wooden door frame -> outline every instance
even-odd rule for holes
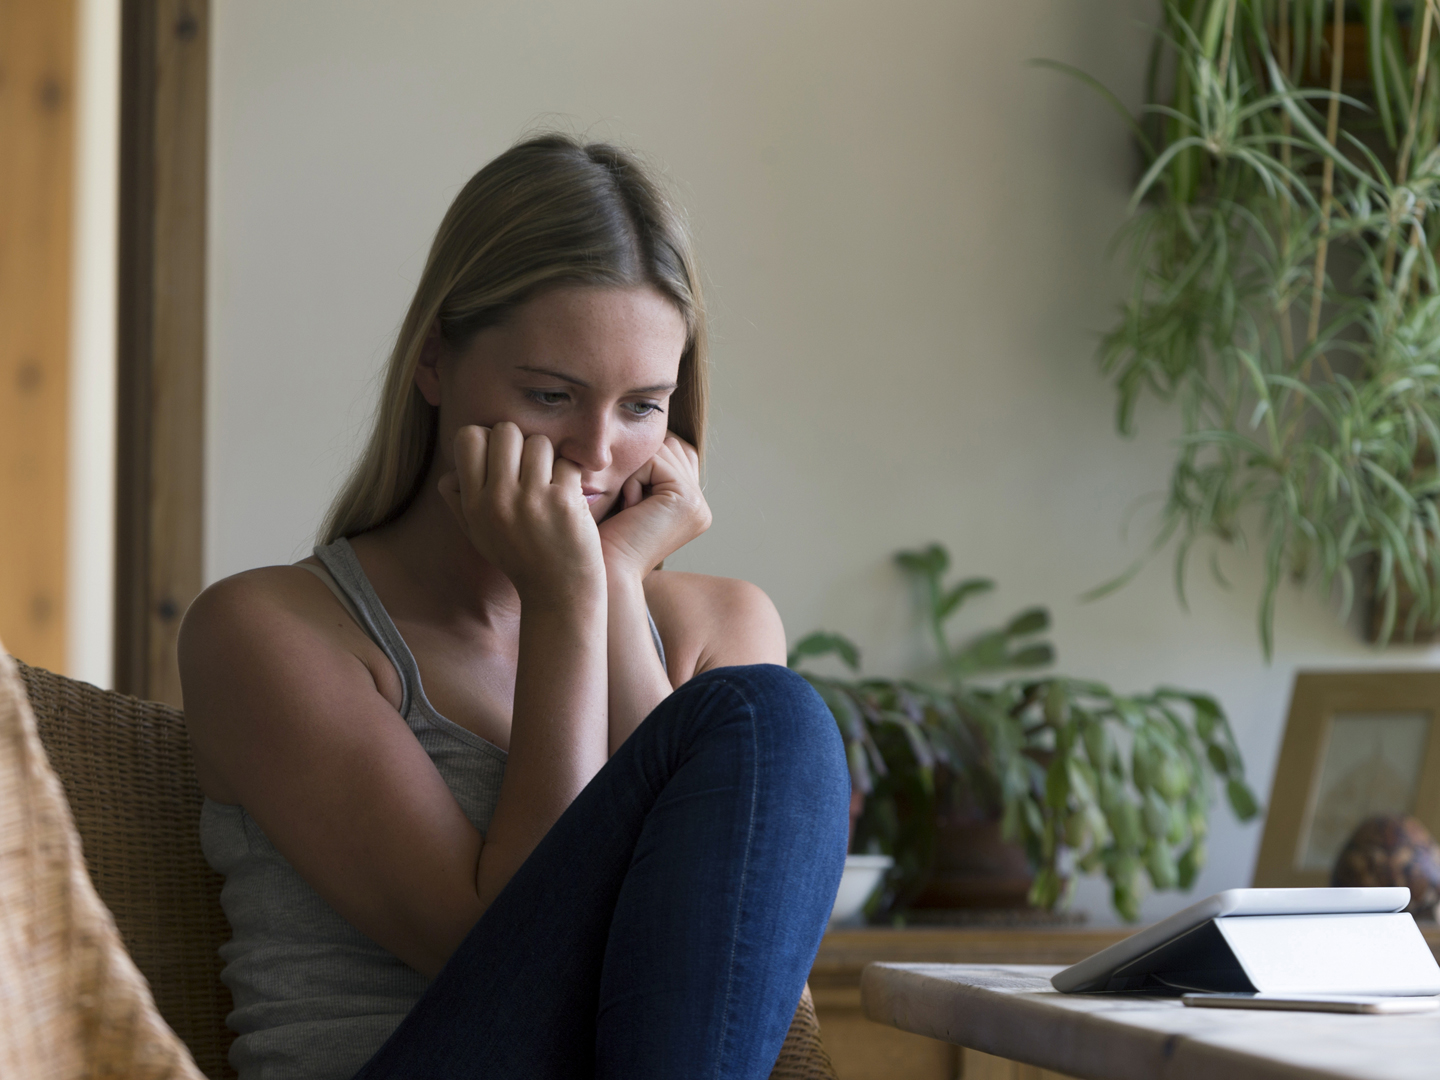
[[[0,652],[9,651],[31,664],[65,672],[69,667],[67,632],[70,578],[68,549],[71,435],[70,397],[74,263],[72,248],[75,212],[78,15],[75,0],[0,0],[0,639]]]
[[[209,49],[211,18],[210,0],[122,0],[117,361],[117,451],[114,685],[123,692],[180,706],[181,698],[175,647],[181,615],[203,586],[203,512],[206,213]]]

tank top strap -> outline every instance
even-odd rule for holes
[[[329,572],[336,585],[349,600],[361,626],[391,662],[400,678],[402,685],[402,702],[399,711],[402,716],[408,716],[420,684],[418,665],[399,631],[388,614],[365,573],[349,541],[342,537],[328,545],[315,547],[314,554]]]
[[[668,665],[662,639],[657,626],[647,604],[646,613],[650,632],[662,666],[666,670],[668,678]]]

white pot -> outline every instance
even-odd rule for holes
[[[886,873],[894,864],[894,859],[885,855],[853,855],[847,855],[836,899],[829,922],[829,928],[863,925],[863,907],[882,882]]]

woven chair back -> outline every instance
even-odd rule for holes
[[[200,847],[198,823],[202,799],[181,711],[95,687],[18,663],[46,754],[63,784],[83,846],[85,862],[97,892],[110,909],[132,959],[149,982],[159,1012],[190,1049],[198,1066],[212,1080],[232,1080],[236,1075],[225,1057],[234,1036],[223,1023],[232,1006],[230,993],[220,980],[219,948],[231,935],[219,901],[222,879],[205,862]],[[806,986],[770,1080],[835,1080],[836,1074],[820,1040],[819,1024]]]
[[[213,1080],[228,1080],[236,1075],[225,1058],[233,1036],[223,1024],[232,999],[219,977],[222,963],[217,950],[231,935],[218,899],[222,880],[203,860],[198,829],[201,798],[182,714],[171,707],[107,691],[18,663],[48,760],[62,782],[83,847],[84,860],[95,889],[113,915],[126,949],[149,984],[158,1011],[190,1049],[199,1068]]]

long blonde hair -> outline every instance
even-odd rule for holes
[[[437,409],[426,402],[414,383],[415,370],[428,335],[435,326],[449,346],[460,348],[475,332],[503,321],[516,307],[551,285],[653,286],[675,303],[688,330],[668,417],[668,428],[703,452],[708,398],[707,345],[704,309],[697,266],[683,217],[632,154],[609,144],[583,142],[563,134],[545,134],[522,141],[486,165],[462,189],[443,218],[390,357],[367,446],[327,514],[318,537],[324,545],[395,520],[411,504],[425,479],[436,447]]]

